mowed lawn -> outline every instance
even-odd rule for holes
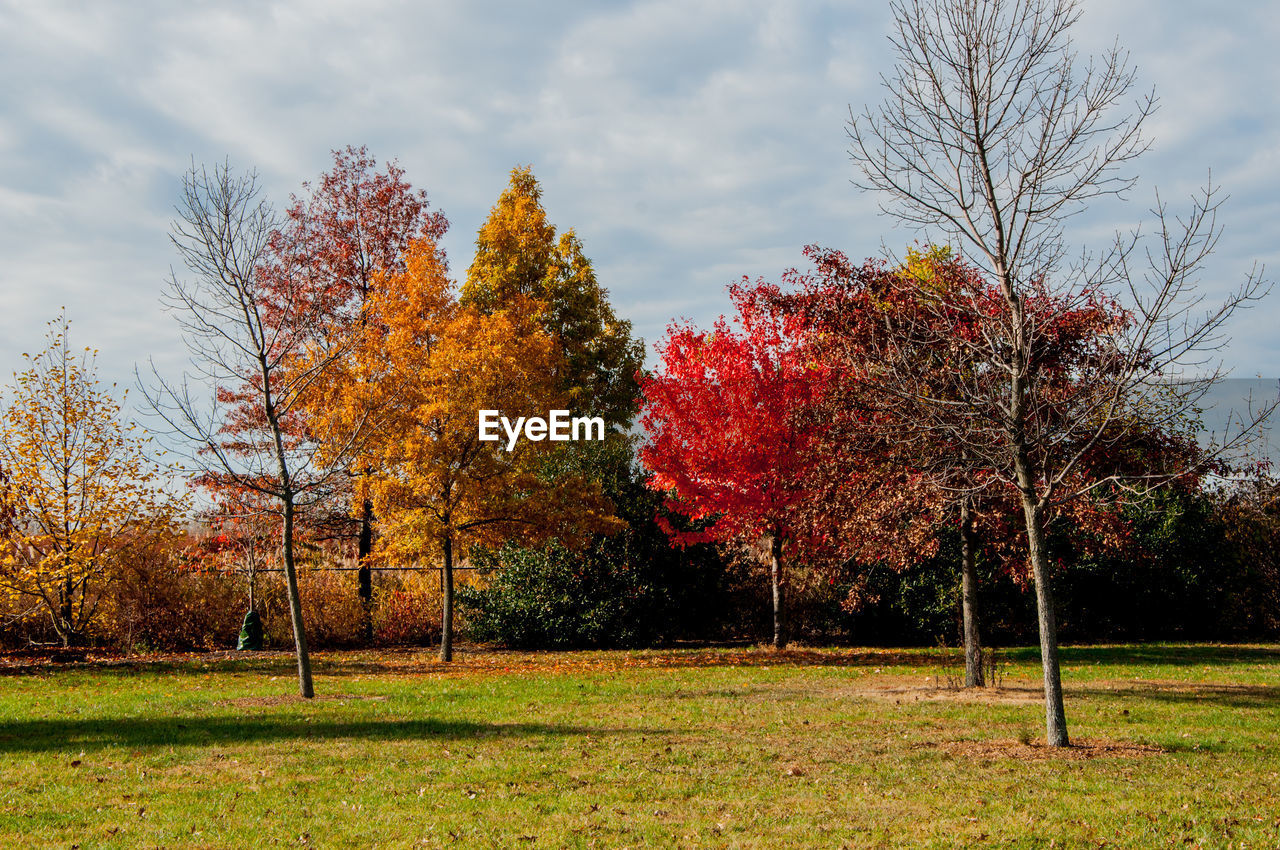
[[[1001,687],[970,696],[949,689],[938,651],[712,649],[633,652],[521,653],[464,649],[448,668],[427,651],[317,653],[315,702],[295,698],[292,658],[284,653],[205,655],[108,664],[0,666],[0,846],[167,847],[353,846],[630,847],[1052,846],[1071,847],[1280,847],[1280,647],[1160,645],[1076,648],[1064,651],[1070,730],[1080,747],[1054,752],[1041,746],[1043,716],[1035,650],[1004,652]]]

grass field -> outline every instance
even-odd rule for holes
[[[291,658],[283,654],[191,656],[122,663],[0,667],[0,845],[118,847],[156,846],[829,847],[849,846],[1280,847],[1280,647],[1162,645],[1066,649],[1063,660],[1073,749],[1046,750],[1035,651],[1004,652],[1001,687],[970,695],[949,689],[936,651],[731,649],[546,654],[466,651],[447,669],[426,652],[317,653],[316,702],[297,700]]]

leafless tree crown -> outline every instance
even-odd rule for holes
[[[1206,303],[1199,278],[1222,233],[1216,217],[1223,200],[1210,182],[1179,218],[1156,196],[1152,234],[1120,236],[1093,257],[1066,264],[1065,222],[1095,198],[1123,194],[1137,179],[1124,168],[1149,147],[1141,127],[1156,107],[1154,93],[1133,97],[1135,70],[1118,46],[1089,61],[1080,60],[1068,32],[1081,16],[1077,0],[893,0],[895,69],[882,80],[888,96],[879,106],[849,119],[850,155],[861,173],[854,185],[881,193],[883,211],[936,241],[954,244],[1001,288],[1008,306],[1003,316],[992,316],[969,357],[1005,374],[1008,390],[1002,402],[975,387],[931,418],[956,423],[958,437],[975,438],[975,422],[1003,435],[997,453],[1007,466],[1008,452],[1035,451],[1050,500],[1082,456],[1104,439],[1123,439],[1131,426],[1182,426],[1194,419],[1209,388],[1223,375],[1220,358],[1231,314],[1261,298],[1270,289],[1257,268],[1220,303]],[[1052,294],[1066,310],[1101,292],[1128,310],[1132,319],[1098,346],[1069,399],[1056,398],[1057,417],[1042,416],[1035,366],[1043,322],[1023,302],[1034,287]],[[1227,444],[1237,448],[1271,410],[1268,406],[1244,412]],[[892,370],[897,393],[910,393],[910,362]],[[955,415],[969,401],[967,418]]]
[[[317,444],[283,423],[296,413],[302,397],[322,369],[338,352],[314,351],[314,300],[306,297],[304,282],[288,262],[274,256],[270,246],[280,220],[263,197],[256,172],[237,174],[227,162],[210,167],[193,165],[184,178],[170,238],[188,274],[171,273],[161,302],[181,326],[192,372],[175,385],[154,373],[152,382],[140,385],[152,409],[167,423],[174,447],[207,473],[234,478],[240,485],[272,498],[318,499],[332,470],[316,462]],[[227,416],[236,412],[216,395],[206,401],[202,390],[192,391],[189,381],[192,376],[203,387],[252,392],[255,398],[238,412],[258,427],[227,428]]]
[[[896,29],[891,39],[898,59],[892,75],[881,79],[888,94],[884,103],[849,122],[852,157],[863,173],[857,186],[885,193],[884,211],[917,228],[938,228],[992,272],[1023,280],[1050,273],[1063,258],[1062,222],[1092,198],[1124,192],[1135,180],[1120,168],[1148,148],[1141,126],[1157,105],[1153,94],[1138,98],[1130,110],[1125,102],[1136,81],[1126,53],[1115,47],[1081,69],[1068,32],[1081,13],[1075,0],[896,0],[891,6]]]

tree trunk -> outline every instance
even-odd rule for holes
[[[1025,426],[1028,396],[1031,391],[1028,369],[1031,347],[1028,336],[1024,301],[1019,296],[1008,266],[1001,260],[997,269],[1012,321],[1012,347],[1010,411],[1012,422],[1008,435],[1013,448],[1014,475],[1023,505],[1030,562],[1036,587],[1038,626],[1041,649],[1046,719],[1046,743],[1053,748],[1069,746],[1059,665],[1056,626],[1045,542],[1044,510],[1037,493],[1037,472],[1027,452]]]
[[[54,629],[61,638],[64,649],[73,646],[76,641],[73,626],[73,605],[74,583],[69,574],[65,579],[60,602],[60,609],[61,625]]]
[[[373,641],[371,568],[369,559],[372,549],[372,532],[373,510],[372,502],[366,498],[362,504],[358,542],[357,562],[358,594],[362,609],[362,630],[364,639],[367,643]]]
[[[1042,511],[1025,488],[1022,497],[1025,517],[1030,560],[1036,589],[1037,610],[1045,696],[1046,726],[1046,743],[1052,747],[1069,747],[1059,663],[1055,615],[1045,540],[1044,517]]]
[[[960,507],[963,635],[965,664],[965,688],[982,687],[985,685],[982,666],[982,656],[979,632],[976,564],[977,542],[969,495],[962,498]]]
[[[443,545],[442,598],[442,630],[440,652],[440,662],[452,662],[453,622],[453,576],[452,543],[451,535],[446,534]]]
[[[251,558],[249,566],[248,599],[248,610],[252,611],[256,609],[256,580],[257,566],[255,561]]]
[[[785,648],[786,642],[784,615],[784,603],[782,583],[782,557],[781,553],[782,543],[780,535],[776,532],[771,536],[770,549],[770,560],[773,618],[773,648],[778,649]]]
[[[289,600],[291,620],[295,643],[299,683],[299,692],[302,697],[309,699],[314,697],[314,693],[307,641],[306,637],[295,565],[293,544],[294,506],[292,496],[287,494],[283,501],[283,559]]]

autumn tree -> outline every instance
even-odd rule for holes
[[[167,530],[175,515],[175,504],[164,492],[159,467],[147,454],[147,439],[135,425],[124,422],[119,404],[95,377],[94,352],[73,350],[69,340],[69,324],[64,315],[49,323],[47,348],[36,356],[24,355],[28,365],[7,391],[6,406],[0,425],[0,468],[6,473],[0,503],[0,589],[12,597],[30,598],[46,615],[64,647],[80,643],[101,605],[105,585],[112,581],[131,546],[154,531]]]
[[[659,367],[641,381],[644,401],[641,422],[647,437],[640,451],[641,462],[650,473],[649,486],[668,495],[667,508],[703,525],[697,531],[678,531],[666,524],[672,537],[682,543],[710,541],[737,545],[763,543],[773,605],[773,646],[781,649],[787,642],[784,602],[787,560],[808,533],[796,520],[796,508],[808,495],[801,486],[806,468],[814,462],[815,430],[795,416],[821,392],[823,373],[815,368],[792,328],[776,314],[759,308],[747,285],[733,287],[731,297],[737,310],[737,332],[723,316],[709,332],[684,324],[673,324],[658,346]]]
[[[480,440],[478,416],[480,410],[500,410],[507,418],[541,416],[565,403],[556,381],[561,360],[556,341],[533,323],[537,312],[517,293],[504,308],[488,314],[458,303],[442,252],[432,240],[413,241],[405,254],[405,271],[382,273],[367,303],[367,320],[352,358],[337,369],[338,380],[327,382],[325,403],[336,433],[351,429],[352,421],[375,411],[357,460],[376,472],[370,477],[369,496],[382,525],[381,548],[388,557],[415,560],[440,558],[443,589],[441,661],[452,660],[455,561],[475,545],[498,545],[510,540],[535,541],[609,528],[597,485],[572,476],[549,481],[540,465],[553,443],[528,438],[494,441]]]
[[[303,399],[323,369],[343,354],[341,349],[327,348],[330,338],[314,334],[322,305],[314,297],[303,270],[270,248],[279,226],[272,207],[263,199],[255,172],[238,175],[225,163],[210,169],[195,166],[185,175],[171,239],[190,278],[172,272],[163,302],[179,323],[199,377],[208,382],[209,400],[191,389],[186,374],[176,386],[155,373],[153,386],[142,385],[153,410],[167,423],[176,449],[185,452],[206,486],[252,493],[274,507],[280,522],[280,554],[286,581],[298,669],[299,692],[305,699],[315,696],[297,578],[295,541],[297,513],[323,496],[333,470],[318,463],[318,445],[300,420]]]
[[[555,340],[563,359],[557,383],[574,412],[602,416],[612,426],[629,427],[637,405],[636,376],[643,362],[643,344],[631,338],[631,323],[616,316],[600,283],[573,228],[558,235],[541,204],[541,187],[528,166],[513,168],[510,181],[477,234],[475,255],[462,290],[462,302],[484,313],[528,309],[542,330]]]
[[[828,493],[819,501],[826,515],[842,518],[828,507],[849,502],[841,494],[849,477],[876,469],[893,473],[874,493],[901,486],[900,470],[914,470],[915,511],[933,514],[932,527],[941,527],[945,511],[960,528],[961,596],[967,686],[981,685],[976,560],[983,552],[1000,571],[1019,576],[1027,551],[1009,538],[1007,518],[1020,510],[1016,494],[981,453],[937,430],[920,430],[929,417],[920,407],[962,409],[987,365],[979,353],[986,326],[980,317],[994,313],[1001,293],[949,248],[908,249],[905,262],[893,267],[880,260],[852,265],[841,252],[807,248],[816,266],[814,274],[789,274],[791,289],[770,299],[805,325],[814,352],[835,375],[812,414],[828,424],[822,432]],[[1196,486],[1200,454],[1194,439],[1195,423],[1188,419],[1178,431],[1171,424],[1129,423],[1123,434],[1108,434],[1083,455],[1069,487],[1110,479],[1059,507],[1085,539],[1116,547],[1125,533],[1121,506],[1144,493],[1143,483],[1158,474],[1185,486]],[[1065,304],[1049,293],[1027,301],[1039,329],[1036,359],[1047,398],[1070,396],[1078,375],[1094,374],[1099,339],[1107,339],[1131,319],[1116,303],[1097,291],[1087,291],[1073,304]],[[909,381],[883,382],[884,364],[915,364]],[[842,516],[858,516],[866,507],[851,504]],[[868,465],[868,458],[881,458],[880,466]]]
[[[971,283],[972,273],[953,261],[945,249],[908,252],[906,262],[892,267],[882,261],[856,266],[841,252],[808,245],[804,254],[814,263],[811,271],[788,270],[780,287],[762,285],[760,298],[772,309],[787,317],[807,344],[811,357],[825,367],[831,377],[805,410],[795,412],[815,423],[815,460],[807,471],[806,490],[812,495],[796,507],[812,527],[823,530],[832,543],[816,556],[831,565],[882,565],[901,571],[931,556],[937,550],[939,528],[958,512],[962,543],[962,601],[968,686],[978,684],[975,562],[977,550],[973,503],[986,481],[956,452],[924,453],[897,432],[908,425],[897,421],[895,410],[870,394],[864,373],[877,364],[884,346],[902,344],[895,327],[922,317],[911,305],[921,297],[941,299]],[[946,395],[948,382],[967,369],[959,349],[945,348],[913,350],[918,370],[917,379],[936,395]],[[865,576],[855,580],[844,605],[854,611],[864,603]],[[902,279],[917,282],[915,287],[890,285]]]
[[[601,416],[607,424],[606,440],[562,443],[542,458],[543,474],[548,479],[585,477],[598,484],[615,507],[637,490],[627,487],[633,476],[634,440],[630,433],[638,402],[637,376],[643,364],[643,342],[632,338],[631,322],[617,317],[573,228],[558,234],[542,204],[542,190],[530,167],[517,167],[511,171],[510,181],[477,234],[475,256],[468,269],[460,301],[483,313],[520,310],[555,342],[559,355],[554,386],[574,415]],[[568,554],[585,564],[610,543],[599,536]],[[541,556],[557,557],[549,550]]]
[[[1262,282],[1253,276],[1219,306],[1203,312],[1197,307],[1196,275],[1217,241],[1216,199],[1210,187],[1179,224],[1160,204],[1146,270],[1136,267],[1138,239],[1123,240],[1093,263],[1068,265],[1065,221],[1095,198],[1119,194],[1134,184],[1122,169],[1145,150],[1144,121],[1154,108],[1154,97],[1140,98],[1131,112],[1125,109],[1136,76],[1118,47],[1081,67],[1069,36],[1081,13],[1076,0],[894,0],[896,66],[885,79],[886,102],[850,120],[849,134],[860,187],[882,193],[885,211],[930,237],[959,247],[994,284],[1000,299],[975,301],[965,308],[979,334],[950,342],[970,349],[977,365],[958,399],[933,399],[913,391],[914,363],[890,359],[878,374],[880,386],[913,405],[918,429],[977,455],[1019,498],[1036,595],[1046,704],[1046,739],[1051,746],[1069,745],[1059,669],[1057,631],[1046,539],[1046,526],[1064,504],[1120,479],[1108,472],[1082,479],[1085,459],[1101,445],[1124,439],[1133,429],[1177,421],[1190,412],[1221,373],[1206,363],[1223,344],[1222,327],[1235,309],[1262,294]],[[1093,339],[1089,361],[1061,382],[1046,373],[1043,360],[1045,317],[1033,308],[1037,302],[1073,307],[1092,293],[1123,303],[1130,320]]]
[[[821,462],[814,465],[811,488],[819,497],[801,508],[839,535],[838,557],[861,563],[886,563],[901,570],[930,554],[942,525],[955,523],[960,533],[961,604],[967,687],[982,685],[977,596],[977,560],[981,552],[998,553],[1001,569],[1012,569],[1017,547],[1002,538],[1006,514],[1013,509],[1008,490],[980,454],[938,432],[920,432],[912,399],[924,396],[932,406],[962,404],[968,386],[983,371],[984,362],[972,358],[976,347],[956,342],[980,339],[983,328],[967,308],[977,302],[995,303],[999,296],[977,271],[946,248],[909,249],[902,264],[871,261],[855,266],[841,252],[810,247],[805,250],[815,266],[811,273],[788,272],[786,286],[767,295],[770,305],[793,317],[807,336],[812,352],[834,376],[808,415],[825,425],[819,432]],[[1062,383],[1091,355],[1094,336],[1108,333],[1125,318],[1115,305],[1095,296],[1069,308],[1047,299],[1032,305],[1043,322],[1040,361],[1045,374]],[[890,394],[882,391],[880,371],[886,362],[915,364],[909,383],[895,383]],[[1088,500],[1076,502],[1085,526],[1098,529],[1117,514],[1114,510],[1083,510]],[[879,535],[865,528],[870,516],[882,525]],[[896,501],[896,516],[885,512]],[[896,532],[898,542],[883,539]]]
[[[424,237],[439,241],[449,227],[443,212],[431,210],[425,191],[413,189],[397,162],[387,162],[381,172],[365,146],[333,151],[333,166],[314,183],[305,183],[302,195],[294,197],[280,228],[272,235],[269,246],[273,261],[269,268],[288,269],[285,277],[266,279],[270,288],[279,283],[281,307],[287,310],[293,298],[307,298],[315,346],[324,352],[343,349],[342,341],[367,321],[366,305],[381,273],[404,273],[404,253],[411,240]],[[364,480],[375,470],[350,466],[344,458],[332,459],[344,468],[342,477],[334,479],[333,501],[339,503],[309,520],[320,536],[354,537],[359,595],[364,604],[366,637],[371,629],[372,576],[370,566],[374,529],[372,501],[364,496],[353,500],[351,493],[367,491]],[[310,409],[301,424],[318,414]]]

